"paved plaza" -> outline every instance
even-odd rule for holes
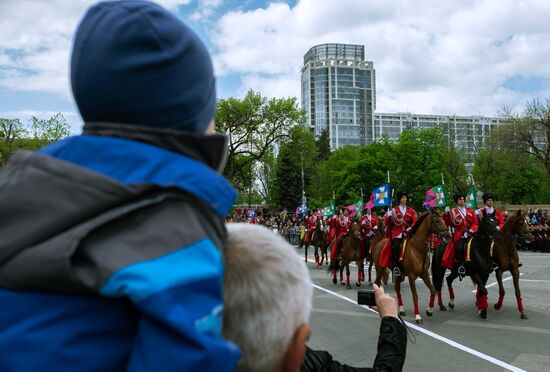
[[[504,370],[523,371],[550,371],[550,254],[521,252],[520,257],[523,263],[520,284],[527,320],[521,320],[517,307],[510,273],[504,273],[506,295],[503,308],[497,312],[492,306],[498,298],[498,287],[494,274],[488,279],[489,307],[487,320],[481,320],[474,305],[474,288],[470,278],[465,278],[461,283],[457,278],[453,285],[455,289],[455,309],[442,312],[437,307],[432,318],[427,317],[425,312],[429,299],[429,291],[420,280],[417,285],[421,314],[424,324],[417,326],[414,322],[412,297],[407,281],[402,286],[402,297],[407,314],[404,318],[410,330],[404,371],[500,371]],[[356,304],[357,288],[349,289],[333,284],[325,266],[321,268],[316,268],[310,248],[309,261],[307,265],[315,286],[314,297],[314,306],[311,319],[312,333],[309,343],[312,348],[326,350],[332,353],[336,360],[358,367],[372,366],[375,356],[380,320],[374,311]],[[356,283],[356,268],[351,265],[351,284]],[[394,284],[390,284],[384,289],[395,298]],[[444,304],[448,302],[448,292],[445,284],[443,292]],[[303,248],[297,252],[303,256]]]

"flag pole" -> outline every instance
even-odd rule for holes
[[[442,186],[443,185],[445,185],[444,180],[443,173],[441,173]]]
[[[390,182],[390,173],[388,169],[387,171],[387,179],[388,185]]]

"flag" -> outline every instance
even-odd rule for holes
[[[330,217],[334,215],[335,213],[335,208],[333,204],[331,204],[323,208],[321,213],[323,217]]]
[[[304,203],[297,207],[295,213],[296,215],[300,215],[306,213],[308,209],[307,210],[307,205]]]
[[[353,204],[343,207],[349,211],[349,218],[353,218],[354,217],[356,212],[356,208],[355,204]]]
[[[357,213],[361,212],[364,205],[363,198],[362,196],[354,205],[355,206],[355,210]]]
[[[388,183],[381,186],[375,188],[373,191],[375,198],[374,203],[374,207],[385,206],[389,206],[390,204],[390,187],[389,183]]]
[[[422,205],[427,209],[437,207],[444,207],[448,205],[445,189],[443,185],[438,185],[431,188],[426,192],[426,197],[425,201]]]
[[[257,217],[257,213],[256,209],[247,209],[246,214],[248,218],[255,218]]]
[[[375,201],[375,197],[374,192],[372,192],[370,198],[368,202],[366,203],[365,208],[371,209],[374,208]]]
[[[465,206],[474,209],[478,208],[477,207],[476,197],[477,193],[475,186],[472,186],[469,190],[466,196],[465,201]]]

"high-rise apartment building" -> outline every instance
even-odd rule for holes
[[[352,145],[364,145],[370,142],[369,138],[374,138],[373,130],[374,126],[375,94],[375,70],[371,61],[365,61],[364,45],[338,44],[323,44],[312,47],[304,56],[304,63],[301,69],[302,77],[302,106],[306,112],[308,125],[313,129],[316,136],[320,135],[324,129],[329,131],[331,148],[335,149],[347,144]]]

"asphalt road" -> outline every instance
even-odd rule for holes
[[[404,371],[501,371],[505,370],[522,371],[550,371],[550,254],[521,252],[520,257],[524,265],[521,269],[520,287],[522,291],[523,302],[528,319],[520,320],[510,274],[504,273],[506,295],[502,309],[497,311],[492,306],[498,298],[498,287],[494,274],[488,279],[489,307],[487,320],[481,320],[474,305],[475,297],[473,284],[469,278],[454,281],[455,297],[455,309],[442,312],[437,307],[432,318],[427,317],[425,312],[429,299],[429,291],[422,282],[418,280],[419,303],[423,324],[418,326],[414,322],[412,297],[408,283],[402,284],[401,290],[407,315],[403,318],[408,324],[410,332]],[[375,357],[380,320],[376,312],[356,304],[357,288],[349,289],[333,284],[325,266],[321,268],[316,268],[311,254],[307,265],[315,286],[313,311],[311,317],[312,335],[308,344],[313,348],[329,351],[337,360],[356,367],[371,367]],[[394,284],[390,283],[385,290],[395,298]],[[351,284],[355,283],[356,268],[351,266]],[[443,301],[447,304],[449,296],[444,284]],[[297,252],[303,256],[303,248]]]

